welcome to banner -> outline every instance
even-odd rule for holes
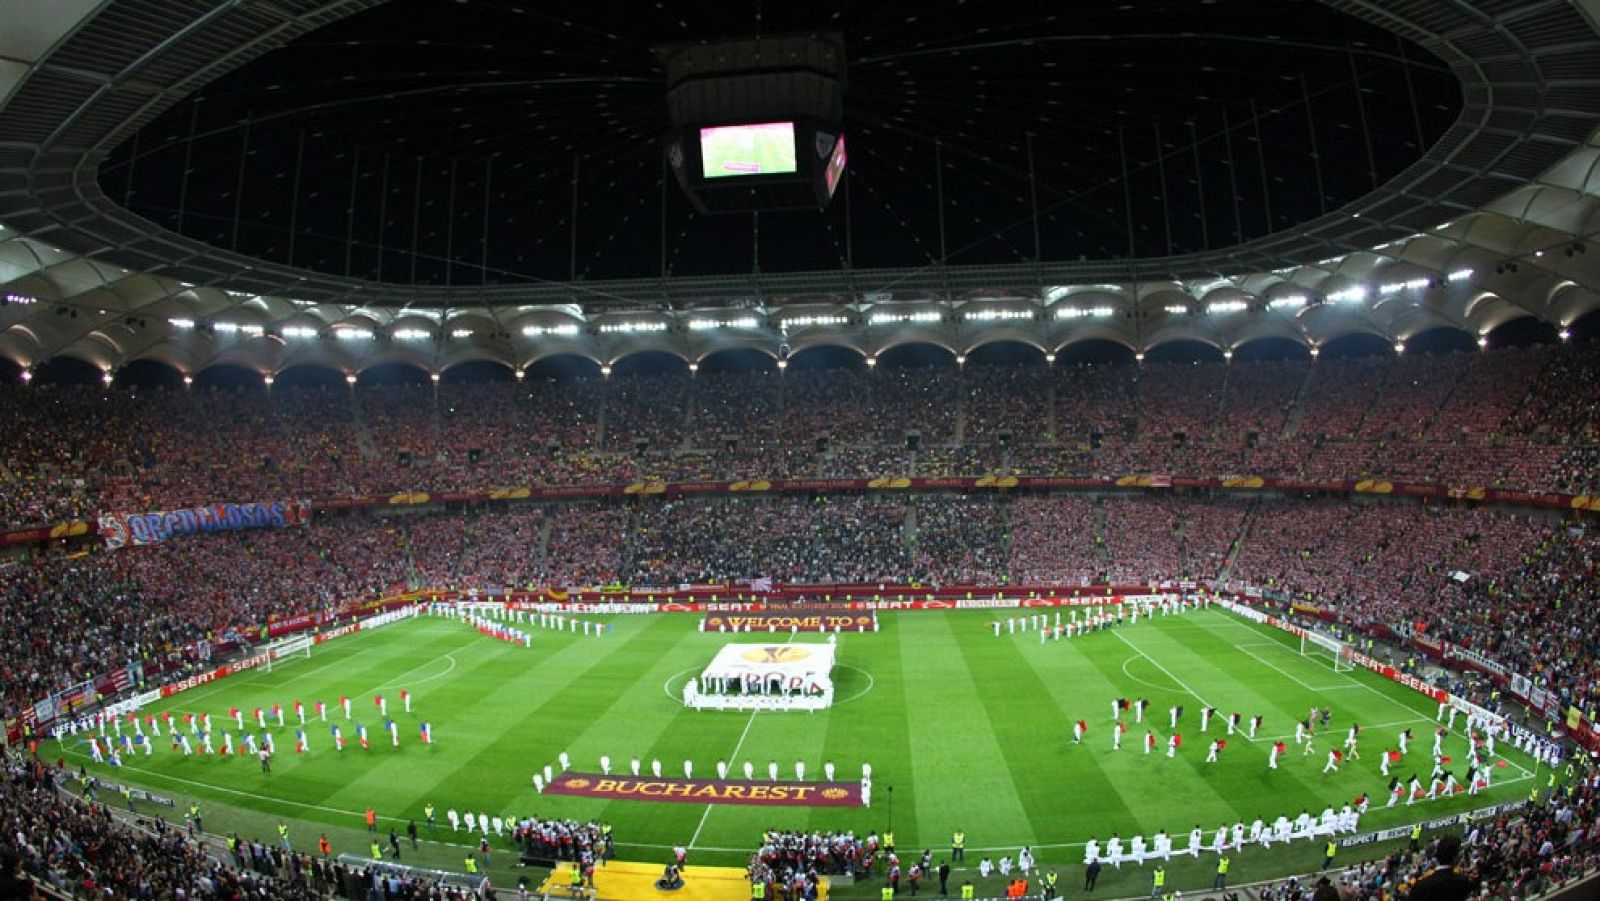
[[[223,503],[182,510],[131,514],[117,513],[101,513],[98,519],[99,531],[108,549],[115,550],[130,545],[149,545],[177,537],[226,531],[281,528],[309,522],[312,506],[305,500],[256,503]]]

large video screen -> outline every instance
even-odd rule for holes
[[[703,176],[707,179],[742,176],[793,173],[797,171],[794,122],[777,122],[700,128],[700,146]]]

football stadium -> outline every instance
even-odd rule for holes
[[[0,14],[0,898],[692,899],[1105,898],[1332,901],[1600,898],[1600,250],[1600,7],[1589,0],[1080,0],[1071,4],[588,2],[501,0],[9,0]]]

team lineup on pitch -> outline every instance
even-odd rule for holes
[[[422,821],[424,806],[476,812],[491,839],[511,848],[488,824],[528,816],[611,822],[621,854],[645,860],[680,845],[702,863],[741,864],[767,829],[896,833],[902,848],[946,848],[952,832],[963,830],[977,856],[1013,856],[1026,845],[1041,863],[1082,863],[1088,849],[1111,864],[1170,854],[1246,845],[1354,830],[1344,807],[1369,799],[1361,829],[1390,826],[1524,796],[1537,764],[1505,741],[1482,755],[1492,780],[1469,799],[1463,763],[1471,753],[1464,723],[1439,738],[1460,785],[1388,807],[1390,777],[1431,786],[1436,712],[1428,698],[1363,671],[1343,672],[1298,652],[1282,633],[1213,609],[1155,616],[1048,641],[1029,628],[999,628],[994,610],[882,614],[877,633],[738,635],[700,632],[697,618],[676,614],[593,617],[610,627],[602,634],[530,629],[527,642],[502,641],[461,620],[423,615],[317,646],[311,657],[201,685],[139,712],[193,734],[202,716],[244,734],[276,735],[270,771],[253,756],[186,753],[166,745],[122,755],[122,765],[89,764],[99,776],[267,815],[349,827],[370,807],[386,825]],[[747,638],[750,643],[836,643],[839,704],[818,711],[687,709],[675,690],[721,647]],[[856,794],[835,806],[734,806],[727,803],[660,802],[622,788],[601,796],[540,791],[567,769],[631,781],[768,777],[767,783],[847,784]],[[61,742],[69,763],[89,763],[91,732]],[[434,839],[474,847],[477,835],[443,826]],[[1398,762],[1384,763],[1408,727],[1417,737]],[[1309,730],[1299,725],[1313,707],[1329,716]],[[1359,724],[1359,757],[1347,740]]]

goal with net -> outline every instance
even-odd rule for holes
[[[1329,665],[1336,672],[1349,672],[1354,668],[1347,655],[1347,645],[1343,642],[1328,636],[1309,630],[1303,630],[1300,635],[1300,653],[1303,657]]]
[[[261,667],[267,671],[271,671],[274,666],[292,659],[307,658],[311,657],[311,650],[315,642],[311,636],[298,636],[270,643],[263,648],[268,657]]]

